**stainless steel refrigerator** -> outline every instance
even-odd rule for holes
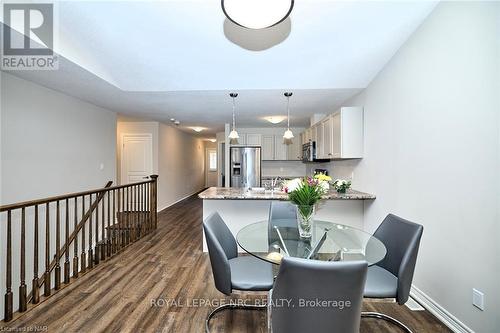
[[[241,187],[245,188],[254,187],[261,187],[261,147],[230,147],[230,187]]]

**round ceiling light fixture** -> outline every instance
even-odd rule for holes
[[[262,29],[271,27],[285,20],[290,14],[294,5],[294,0],[221,0],[222,9],[227,18],[236,24],[249,29]]]
[[[277,124],[282,122],[282,121],[286,119],[286,117],[282,116],[267,116],[269,117],[264,117],[265,120],[273,124]]]

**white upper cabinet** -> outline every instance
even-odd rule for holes
[[[363,158],[364,125],[363,112],[363,107],[342,107],[341,109],[330,115],[325,118],[316,125],[304,131],[302,135],[305,138],[311,138],[311,140],[316,142],[316,157],[319,159],[342,159]]]
[[[316,145],[316,153],[318,157],[322,156],[324,155],[323,148],[323,127],[321,123],[321,122],[316,125],[317,129],[317,133],[316,138],[317,136]]]
[[[261,159],[264,161],[301,161],[302,149],[302,139],[305,139],[303,131],[299,136],[299,132],[304,130],[299,128],[292,128],[291,130],[297,136],[289,143],[285,144],[283,138],[283,134],[286,128],[243,128],[238,131],[240,137],[237,143],[231,145],[244,146],[261,146]]]
[[[287,160],[288,145],[285,144],[282,136],[278,135],[275,135],[275,146],[274,144],[275,151],[274,158],[276,160]]]
[[[317,150],[321,151],[321,155],[317,155],[318,158],[327,159],[333,158],[332,141],[332,117],[328,115],[321,123],[322,129],[323,139],[321,143],[321,148]]]
[[[274,160],[274,144],[275,142],[274,135],[262,135],[262,160]]]
[[[338,128],[334,131],[333,144],[334,154],[334,158],[348,159],[351,158],[363,158],[364,128],[364,122],[363,107],[344,107],[334,114],[333,122],[333,126]]]
[[[247,145],[256,146],[261,146],[262,142],[262,135],[260,134],[250,134],[250,133],[246,135],[246,143]]]
[[[341,116],[342,112],[337,112],[331,116],[332,134],[332,140],[331,157],[334,158],[341,158],[342,156],[342,132],[343,132],[341,128]]]

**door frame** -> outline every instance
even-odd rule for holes
[[[142,137],[149,138],[149,139],[151,143],[151,175],[154,171],[154,157],[153,152],[154,154],[153,143],[153,137],[152,133],[121,133],[120,146],[120,183],[121,185],[125,184],[124,181],[126,179],[124,163],[124,141],[125,137]]]
[[[205,147],[205,187],[208,187],[208,176],[210,172],[215,172],[216,174],[216,176],[218,176],[219,166],[219,160],[218,151],[217,147],[213,147],[211,148],[207,147],[206,149]],[[215,151],[217,155],[217,167],[215,171],[211,171],[210,168],[209,151]],[[218,177],[215,185],[217,186],[218,181]]]

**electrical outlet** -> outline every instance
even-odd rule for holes
[[[473,305],[480,309],[480,310],[484,311],[484,293],[474,288],[473,289]]]

